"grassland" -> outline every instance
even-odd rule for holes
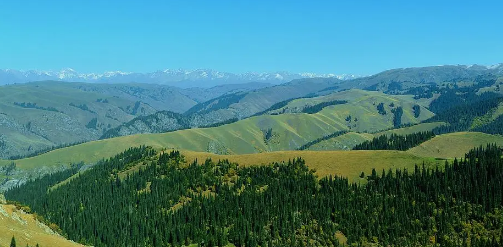
[[[378,132],[374,134],[350,132],[346,134],[322,141],[309,147],[309,150],[350,150],[357,145],[365,141],[370,140],[375,137],[383,135],[388,135],[392,134],[405,135],[422,131],[429,131],[439,126],[446,125],[440,122],[434,123],[422,123],[408,127],[401,128]]]
[[[446,158],[463,157],[466,152],[475,147],[492,143],[503,146],[503,136],[493,135],[477,132],[457,132],[437,136],[430,140],[422,144],[407,151],[409,153],[417,156],[426,157]]]
[[[412,109],[413,101],[400,100],[391,96],[376,92],[371,92],[360,90],[350,90],[330,96],[342,99],[354,98],[347,104],[327,107],[315,114],[298,113],[294,114],[266,115],[249,118],[234,123],[213,128],[182,130],[168,133],[135,135],[90,142],[75,146],[56,150],[39,156],[15,161],[19,169],[32,169],[42,166],[60,166],[83,161],[87,163],[110,157],[132,146],[149,145],[158,148],[170,148],[222,154],[244,154],[288,150],[293,150],[310,141],[340,130],[368,130],[387,129],[393,126],[392,114],[382,115],[377,112],[375,103],[386,102],[386,107],[393,102],[396,106],[403,105],[404,109],[403,123],[416,123],[433,115],[425,109],[422,117],[416,119],[412,115]],[[345,119],[349,115],[359,120],[350,123]],[[270,129],[272,134],[268,139],[264,133]],[[0,161],[0,165],[10,163],[10,161]]]
[[[393,127],[393,115],[391,112],[393,108],[402,107],[404,111],[402,118],[402,123],[417,123],[434,115],[410,95],[388,95],[380,92],[368,91],[356,89],[352,89],[315,98],[305,98],[294,100],[278,110],[272,112],[277,113],[293,111],[308,105],[315,105],[324,102],[336,100],[348,101],[348,103],[327,107],[317,114],[321,117],[337,120],[337,122],[343,124],[348,130],[360,132],[375,132]],[[411,107],[417,104],[421,105],[421,113],[419,117],[415,118]],[[379,114],[375,107],[380,103],[383,103],[387,114],[383,115]],[[346,120],[348,116],[352,116],[350,121]]]
[[[420,132],[433,130],[434,128],[446,125],[446,123],[440,122],[434,122],[432,123],[423,123],[407,127],[396,129],[389,130],[376,133],[374,136],[387,135],[395,134],[400,135],[405,135]]]
[[[12,205],[0,204],[0,246],[9,246],[13,236],[15,237],[17,246],[34,246],[38,243],[42,247],[50,247],[54,246],[63,247],[71,247],[84,246],[68,240],[61,236],[56,234],[48,227],[35,220],[34,216],[17,209]]]
[[[373,168],[379,172],[390,169],[413,169],[416,164],[420,165],[424,163],[428,166],[432,167],[437,165],[442,166],[443,162],[431,158],[423,157],[419,157],[403,151],[387,151],[382,150],[378,151],[283,151],[264,153],[237,155],[220,155],[202,152],[181,151],[186,157],[186,161],[191,162],[195,160],[202,162],[208,158],[215,160],[222,160],[226,159],[244,166],[269,164],[275,162],[287,161],[296,158],[300,157],[304,159],[309,168],[316,170],[316,174],[321,177],[331,175],[337,175],[346,177],[355,182],[361,181],[359,177],[361,173],[370,174]]]
[[[356,145],[368,140],[372,140],[374,135],[366,133],[347,132],[346,134],[325,140],[315,144],[309,147],[308,150],[316,151],[327,150],[350,150]]]

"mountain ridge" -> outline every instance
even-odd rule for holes
[[[180,69],[166,69],[143,73],[135,72],[109,71],[102,73],[80,73],[70,68],[66,68],[59,71],[45,70],[26,70],[0,69],[0,85],[18,83],[24,83],[32,81],[53,80],[58,80],[72,82],[79,82],[124,83],[135,82],[159,84],[175,86],[186,88],[191,87],[209,87],[221,85],[252,82],[262,82],[278,84],[290,81],[295,79],[323,77],[324,78],[335,78],[343,80],[353,79],[360,76],[345,74],[338,75],[334,74],[292,73],[283,71],[273,72],[265,72],[259,73],[255,72],[237,73],[222,72],[209,69],[196,69],[192,70]]]

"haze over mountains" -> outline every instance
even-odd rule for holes
[[[80,73],[70,68],[66,68],[59,71],[26,70],[28,71],[8,69],[0,70],[0,85],[35,81],[52,80],[74,82],[89,82],[112,83],[129,83],[133,82],[168,85],[185,88],[190,87],[209,87],[226,84],[231,84],[253,82],[258,82],[278,84],[296,79],[321,77],[326,78],[335,78],[344,80],[357,78],[359,76],[344,74],[339,75],[333,74],[295,73],[283,72],[261,73],[249,72],[241,74],[237,74],[207,69],[186,70],[184,69],[171,69],[159,70],[154,72],[144,73],[112,71],[101,73]]]

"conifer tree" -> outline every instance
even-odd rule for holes
[[[16,241],[14,235],[11,240],[10,247],[16,247]]]

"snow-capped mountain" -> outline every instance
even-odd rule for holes
[[[263,82],[277,84],[287,82],[295,79],[320,77],[329,78],[335,78],[343,80],[356,78],[358,76],[344,74],[340,75],[330,74],[298,73],[281,72],[269,73],[257,73],[251,72],[240,74],[236,74],[206,69],[187,70],[181,69],[168,69],[147,73],[139,73],[116,71],[111,71],[100,74],[96,73],[79,73],[71,68],[67,68],[59,71],[50,71],[30,70],[24,71],[8,69],[0,70],[0,85],[19,83],[23,83],[32,81],[53,80],[76,82],[126,83],[132,82],[162,84],[183,87],[208,87],[225,84],[232,84],[252,82]]]

